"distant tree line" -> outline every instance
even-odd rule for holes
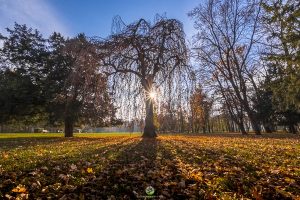
[[[192,10],[189,15],[194,21],[194,26],[197,32],[192,40],[192,44],[189,49],[183,29],[183,24],[177,20],[156,16],[153,23],[142,19],[127,25],[117,16],[113,21],[113,30],[111,35],[104,39],[94,37],[90,38],[82,34],[72,38],[66,38],[55,32],[48,38],[43,38],[39,32],[23,25],[15,24],[14,29],[7,29],[8,36],[1,35],[3,45],[0,50],[0,124],[21,122],[27,124],[33,124],[43,121],[53,125],[65,124],[65,136],[73,136],[73,125],[88,124],[95,126],[104,126],[121,123],[116,116],[127,121],[144,119],[144,137],[156,137],[156,131],[169,132],[207,133],[212,132],[240,132],[244,135],[253,130],[258,135],[263,132],[275,132],[279,127],[285,127],[288,132],[295,133],[299,132],[300,111],[300,2],[295,0],[206,0]]]

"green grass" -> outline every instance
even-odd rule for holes
[[[103,199],[112,198],[133,199],[145,196],[145,188],[150,185],[156,189],[154,196],[163,199],[248,199],[296,199],[300,197],[300,136],[281,134],[258,136],[253,135],[245,136],[234,134],[219,134],[190,136],[186,135],[162,135],[155,139],[142,139],[140,133],[87,133],[75,134],[75,138],[64,138],[63,134],[53,133],[30,134],[20,133],[0,134],[0,198],[12,198],[16,197],[25,199],[48,198],[57,199],[63,197],[71,199]]]
[[[39,138],[56,137],[62,137],[65,135],[62,133],[0,133],[0,139],[5,138]],[[114,132],[110,133],[74,133],[74,136],[77,137],[94,137],[111,136],[132,136],[141,135],[141,133],[137,132],[129,133],[131,132]]]

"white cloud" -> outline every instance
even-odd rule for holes
[[[25,24],[29,27],[31,27],[39,30],[43,35],[47,36],[51,34],[52,32],[56,31],[61,33],[64,35],[69,36],[70,34],[67,27],[63,23],[60,16],[58,14],[45,0],[0,0],[0,33],[5,33],[5,28],[9,27],[12,28],[15,22],[21,24]]]

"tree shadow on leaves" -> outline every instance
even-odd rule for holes
[[[81,196],[85,199],[105,199],[109,198],[134,199],[138,198],[140,195],[144,195],[145,188],[154,183],[150,175],[149,177],[149,171],[156,167],[155,160],[157,156],[158,141],[156,139],[152,139],[140,138],[137,143],[132,143],[120,152],[119,152],[115,159],[114,159],[108,164],[106,168],[95,174],[95,178],[86,184],[81,186],[76,190],[77,196]]]
[[[99,142],[107,140],[105,137],[101,138],[83,137],[75,137],[71,138],[59,137],[19,137],[15,138],[0,138],[0,149],[3,150],[11,150],[17,148],[25,148],[37,146],[42,145],[50,145],[48,146],[55,145],[65,142],[92,142]]]
[[[185,141],[177,141],[173,143],[169,141],[169,148],[174,149],[173,154],[176,159],[179,159],[181,163],[194,169],[186,172],[185,179],[188,187],[189,184],[196,184],[197,189],[193,195],[198,195],[201,190],[203,195],[197,197],[197,199],[215,199],[220,194],[219,198],[225,198],[224,194],[231,196],[235,196],[239,198],[282,199],[293,199],[286,193],[279,192],[276,188],[282,186],[282,181],[284,178],[284,174],[274,174],[266,172],[264,168],[258,164],[254,164],[253,160],[239,156],[234,152],[229,152],[224,149],[219,149],[200,146],[196,146],[195,144]],[[297,186],[292,186],[290,183],[290,190],[296,190]],[[293,179],[298,180],[294,175]]]
[[[81,142],[85,141],[84,145],[80,145],[80,143],[72,143],[76,148],[76,152],[72,152],[65,155],[59,155],[55,156],[49,155],[44,155],[39,158],[32,156],[32,160],[28,158],[21,163],[21,160],[13,163],[20,165],[21,168],[13,168],[10,170],[0,171],[0,180],[3,180],[3,185],[0,184],[0,200],[1,198],[1,194],[10,193],[11,195],[11,190],[19,184],[25,185],[29,194],[29,199],[44,198],[53,198],[62,197],[65,192],[70,192],[74,189],[69,187],[72,185],[76,185],[77,177],[81,177],[86,176],[86,172],[82,173],[81,171],[90,167],[93,168],[99,164],[105,164],[109,161],[108,157],[116,152],[121,151],[122,148],[125,148],[131,144],[132,138],[124,137],[126,138],[78,138],[63,140],[63,142],[72,140],[73,142],[78,140]],[[70,169],[72,164],[76,164],[74,170]],[[58,183],[61,184],[58,188],[53,186]],[[95,145],[91,150],[89,145]],[[54,143],[49,143],[51,147]],[[70,143],[65,143],[62,145],[67,145]],[[38,185],[33,187],[33,184]]]
[[[96,175],[94,179],[88,183],[77,188],[75,192],[77,196],[67,195],[71,198],[81,197],[85,199],[143,199],[147,198],[156,199],[186,199],[190,196],[184,192],[185,188],[184,177],[178,167],[177,161],[169,149],[165,148],[160,139],[152,139],[145,138],[139,139],[138,143],[128,147],[121,152],[119,154],[113,161],[108,164],[106,168],[100,172],[95,174]],[[152,196],[146,193],[146,188],[150,186],[154,187],[155,192]]]

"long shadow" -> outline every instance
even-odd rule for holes
[[[95,154],[99,154],[98,151],[101,152],[101,148],[104,152],[107,146],[114,146],[117,150],[116,146],[120,146],[127,141],[131,140],[131,138],[124,137],[116,138],[104,137],[106,138],[56,138],[53,140],[43,140],[43,142],[32,142],[31,144],[29,140],[26,144],[20,146],[20,142],[17,148],[7,149],[9,157],[0,161],[1,166],[4,170],[9,171],[21,171],[25,173],[30,172],[40,167],[46,166],[50,166],[60,165],[67,162],[76,162],[82,159],[91,157]],[[117,139],[121,141],[113,142],[116,144],[110,144],[106,145],[106,142],[111,142]],[[4,152],[5,154],[6,149],[2,149],[0,152]],[[104,145],[102,148],[102,143]],[[2,153],[0,155],[2,158]]]
[[[258,139],[262,138],[266,139],[270,138],[271,139],[300,139],[300,134],[281,133],[264,133],[261,135],[255,135],[254,133],[250,133],[246,135],[242,135],[241,133],[209,133],[205,134],[201,133],[199,134],[184,134],[184,136],[189,137],[212,137],[237,138],[243,138]],[[166,135],[170,135],[172,134],[168,134]]]
[[[116,155],[105,163],[104,167],[90,174],[88,178],[88,182],[75,187],[71,187],[71,183],[64,181],[59,189],[56,190],[52,189],[44,193],[39,190],[30,190],[30,199],[35,199],[38,197],[46,199],[47,197],[58,199],[62,197],[66,199],[144,199],[151,198],[144,192],[148,186],[152,186],[155,190],[153,199],[163,198],[168,199],[217,199],[212,194],[226,192],[232,195],[235,193],[244,197],[253,198],[251,188],[259,182],[262,178],[255,172],[262,170],[259,166],[253,164],[242,158],[237,158],[233,155],[221,149],[212,149],[204,147],[198,147],[194,144],[186,141],[178,140],[175,142],[158,139],[129,138],[123,141],[91,151],[87,149],[80,155],[74,156],[78,159],[82,159],[84,162],[99,158],[92,157],[96,154],[106,159],[108,156],[107,151],[111,152],[109,155]],[[179,166],[185,167],[185,165],[194,165],[203,175],[201,179],[187,176]],[[276,190],[267,185],[262,185],[265,189],[263,199],[288,199],[280,194],[276,193]],[[48,184],[55,184],[60,173],[67,173],[67,168],[56,172],[49,170],[49,172],[45,172],[45,176],[54,180],[46,182]],[[98,164],[103,164],[101,160],[95,160],[95,164],[91,166],[94,170]],[[270,180],[278,180],[278,175],[269,174]],[[66,157],[61,160],[56,160],[56,162],[69,162],[70,157]],[[29,176],[26,173],[18,177],[19,181]],[[29,181],[34,182],[34,177],[29,177]],[[227,168],[232,166],[228,173]],[[218,170],[217,166],[223,168]]]
[[[130,146],[129,148],[124,149],[114,161],[109,163],[107,168],[97,174],[94,180],[77,188],[75,192],[77,196],[81,196],[85,199],[115,199],[145,199],[149,198],[153,199],[157,199],[161,198],[166,199],[187,199],[191,196],[184,192],[184,188],[179,185],[185,178],[182,173],[177,167],[178,163],[171,151],[165,148],[160,139],[141,139],[138,144]],[[145,190],[148,186],[152,186],[155,190],[154,196],[150,196],[146,194]],[[77,198],[71,193],[67,195],[70,198]]]
[[[75,141],[73,142],[82,142],[86,141],[89,143],[87,143],[83,146],[76,146],[76,152],[65,155],[62,155],[58,157],[52,158],[54,157],[47,158],[44,160],[39,160],[42,162],[38,162],[38,164],[34,167],[39,167],[43,166],[44,162],[49,162],[48,165],[54,165],[57,163],[63,163],[73,161],[71,162],[76,162],[80,160],[86,159],[88,160],[93,157],[92,156],[96,154],[100,155],[103,153],[115,152],[127,145],[127,142],[132,140],[132,138],[128,138],[124,139],[122,138],[118,138],[120,141],[115,142],[111,144],[106,145],[97,147],[93,150],[89,149],[89,145],[90,146],[98,144],[102,144],[104,142],[110,142],[111,138],[69,138],[58,142],[58,143],[67,141],[70,142]],[[32,169],[32,167],[29,167],[24,169],[25,172]],[[46,145],[52,146],[55,143],[51,143]],[[68,143],[63,143],[63,145],[68,145]],[[76,145],[76,143],[71,144]]]
[[[192,143],[185,141],[177,141],[176,147],[183,147],[181,148],[176,148],[176,153],[180,158],[183,163],[192,165],[199,171],[201,171],[202,176],[201,180],[193,180],[193,178],[186,178],[187,182],[196,183],[199,191],[204,191],[201,197],[197,197],[197,199],[212,199],[211,193],[221,193],[219,194],[225,193],[241,195],[238,198],[253,198],[253,190],[259,185],[263,188],[260,195],[262,199],[293,199],[276,190],[276,185],[281,183],[277,182],[284,179],[284,174],[272,174],[268,173],[263,175],[257,173],[262,172],[266,169],[262,169],[261,166],[252,164],[248,159],[238,158],[221,149],[212,149],[201,147],[197,147]],[[299,195],[300,191],[296,192],[299,186],[290,184],[290,190]],[[189,152],[186,147],[191,147],[196,149],[196,156],[195,151]],[[294,176],[290,178],[300,181],[300,177]]]
[[[10,150],[17,148],[26,148],[39,145],[53,145],[64,142],[73,141],[103,141],[108,139],[104,137],[100,138],[82,137],[64,138],[66,137],[18,137],[16,138],[0,138],[0,149],[1,151]]]
[[[37,163],[31,165],[29,164],[25,167],[21,169],[14,169],[6,171],[1,171],[0,167],[0,179],[2,184],[0,184],[0,200],[1,198],[1,193],[4,194],[11,191],[15,187],[20,183],[27,185],[28,190],[30,199],[35,199],[38,197],[44,198],[48,197],[55,198],[57,194],[54,193],[59,191],[51,190],[49,195],[48,189],[46,193],[41,191],[43,186],[45,188],[60,181],[61,183],[66,185],[71,184],[58,178],[60,174],[66,174],[70,173],[74,175],[78,175],[81,176],[81,172],[70,172],[70,163],[80,164],[83,166],[90,162],[93,163],[93,159],[96,159],[94,155],[99,155],[99,157],[108,157],[123,148],[130,146],[132,138],[123,138],[122,140],[106,145],[95,148],[97,149],[90,150],[88,146],[82,147],[81,146],[81,150],[76,153],[62,157],[53,158],[53,157],[44,157],[40,160],[37,160]],[[36,183],[37,180],[39,180],[41,185],[39,188],[32,188],[30,187],[32,183]],[[101,142],[103,140],[93,139],[93,143]],[[94,163],[93,168],[100,163]],[[105,164],[101,161],[106,161],[101,159],[100,164]],[[48,169],[45,169],[44,166],[47,166]],[[32,172],[36,173],[38,174],[32,174]],[[108,140],[110,138],[105,138]]]
[[[154,169],[156,164],[155,160],[157,156],[158,145],[158,141],[155,139],[141,139],[137,144],[133,144],[129,146],[119,153],[117,157],[111,162],[107,166],[107,168],[96,174],[96,178],[88,183],[79,187],[76,191],[77,195],[84,195],[84,199],[106,199],[110,197],[115,197],[125,199],[136,199],[139,195],[144,194],[145,188],[148,186],[153,184],[153,178],[148,174],[150,170]],[[70,194],[72,198],[72,194]]]

